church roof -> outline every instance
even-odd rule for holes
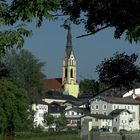
[[[45,86],[50,90],[52,90],[63,91],[62,78],[55,78],[53,79],[47,79],[43,80],[44,86]]]

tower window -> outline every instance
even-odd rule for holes
[[[67,67],[65,70],[65,78],[67,78]]]
[[[73,78],[73,69],[71,69],[71,78]]]

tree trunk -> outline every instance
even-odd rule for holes
[[[11,132],[8,132],[6,139],[7,140],[14,140],[14,134],[11,130]]]

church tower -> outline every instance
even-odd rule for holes
[[[69,25],[68,30],[67,37],[67,41],[66,46],[65,53],[62,66],[62,83],[64,86],[64,93],[68,93],[66,94],[71,95],[75,97],[78,97],[79,91],[79,85],[77,84],[76,77],[76,60],[72,46],[72,40],[71,29]]]

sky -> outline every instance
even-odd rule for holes
[[[121,39],[114,39],[113,34],[113,29],[107,29],[99,32],[94,35],[82,38],[75,38],[80,35],[85,34],[85,30],[82,26],[72,25],[74,24],[71,25],[72,31],[72,42],[77,62],[77,77],[78,81],[82,80],[86,78],[91,79],[98,79],[98,75],[96,71],[96,66],[99,65],[104,58],[108,58],[112,57],[114,53],[119,52],[127,52],[125,53],[130,54],[134,53],[139,54],[140,50],[140,43],[135,44],[135,43],[131,44],[126,40],[124,35]],[[35,24],[36,23],[30,23],[29,28],[33,30],[33,35],[30,37],[25,39],[25,48],[27,49],[34,55],[42,62],[45,62],[45,67],[44,65],[43,71],[47,78],[57,78],[62,77],[62,62],[64,55],[66,44],[66,40],[67,32],[68,31],[61,27],[63,23],[62,19],[58,21],[45,21],[41,27],[36,29]],[[137,64],[140,64],[140,57],[137,62]]]

